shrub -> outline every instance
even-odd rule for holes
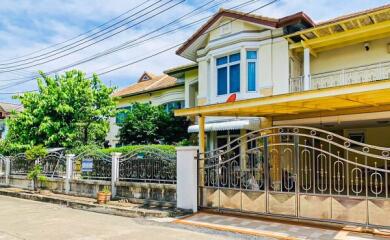
[[[14,155],[20,153],[22,153],[29,149],[31,149],[31,147],[30,145],[26,145],[14,143],[8,140],[0,140],[0,154],[7,156]]]
[[[37,145],[39,146],[35,146],[25,152],[27,160],[34,161],[39,158],[44,158],[48,153],[47,149],[42,145]]]
[[[101,151],[104,153],[109,154],[113,152],[118,152],[124,154],[126,154],[137,149],[145,148],[148,147],[157,149],[167,154],[173,155],[176,153],[175,146],[171,145],[160,145],[154,144],[156,145],[133,145],[118,147],[114,148],[102,149]]]

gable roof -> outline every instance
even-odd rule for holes
[[[215,23],[222,17],[227,17],[241,20],[257,24],[268,26],[273,28],[277,28],[289,25],[301,21],[306,21],[309,25],[314,26],[314,23],[305,13],[301,12],[296,13],[279,19],[266,17],[261,15],[249,14],[243,12],[232,10],[225,9],[221,9],[213,16],[194,33],[175,53],[179,55],[182,53],[193,43],[201,36]]]
[[[176,86],[181,85],[183,85],[183,83],[177,83],[177,79],[166,74],[164,74],[157,76],[153,74],[146,72],[145,72],[138,81],[138,82],[129,86],[119,90],[114,93],[113,96],[119,97],[123,97],[144,93],[159,90]],[[144,75],[145,76],[151,77],[150,78],[149,80],[143,80]]]

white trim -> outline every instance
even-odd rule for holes
[[[205,131],[208,132],[216,131],[233,130],[245,129],[250,130],[255,130],[259,129],[260,123],[260,119],[248,119],[246,120],[239,120],[222,122],[206,123],[205,126]],[[199,132],[199,125],[192,125],[188,128],[188,132],[192,133]]]

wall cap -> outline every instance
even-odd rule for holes
[[[178,151],[196,151],[200,148],[197,146],[182,146],[174,148]]]

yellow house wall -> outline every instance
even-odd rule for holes
[[[390,61],[390,54],[387,49],[387,44],[390,43],[390,38],[385,38],[369,42],[371,50],[365,51],[363,43],[356,44],[340,48],[322,52],[318,53],[317,57],[311,56],[311,74],[319,73],[324,72],[346,68],[375,63],[386,61]]]
[[[231,28],[229,33],[227,34],[221,34],[221,28],[223,27],[214,27],[215,29],[211,31],[209,37],[209,41],[211,41],[222,37],[226,35],[229,35],[243,31],[259,30],[259,27],[254,25],[247,22],[236,20],[232,21],[232,19],[228,18],[224,18],[218,23],[220,24],[216,26],[221,26],[225,23],[230,24]]]
[[[190,81],[194,80],[198,78],[198,69],[192,69],[194,70],[186,71],[185,74],[185,81]]]
[[[344,136],[347,137],[349,133],[353,132],[357,132],[361,131],[365,133],[365,143],[367,144],[384,147],[390,147],[390,138],[387,136],[390,136],[390,127],[386,126],[387,127],[381,127],[361,128],[345,129],[344,132]]]

